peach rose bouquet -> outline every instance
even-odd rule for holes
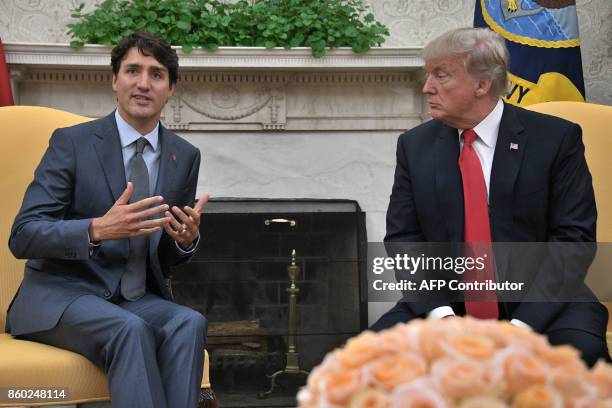
[[[345,346],[328,354],[322,363],[311,372],[306,385],[298,394],[298,404],[300,408],[551,408],[612,408],[612,366],[600,361],[590,371],[580,358],[579,353],[569,346],[551,346],[543,336],[504,322],[479,320],[470,318],[453,318],[440,320],[417,320],[377,333],[367,331],[349,340]]]

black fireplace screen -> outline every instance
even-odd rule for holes
[[[354,200],[320,200],[214,199],[207,205],[202,216],[200,249],[191,262],[176,269],[173,280],[173,291],[177,302],[187,305],[203,313],[209,319],[208,349],[211,359],[211,377],[220,376],[229,388],[237,387],[232,370],[254,369],[269,373],[284,367],[287,348],[288,296],[289,277],[287,272],[292,250],[296,251],[296,263],[301,269],[296,283],[299,290],[297,301],[297,346],[301,368],[309,370],[321,361],[325,354],[364,329],[367,323],[367,306],[363,292],[366,243],[365,214]]]

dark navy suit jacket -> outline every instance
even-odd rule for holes
[[[505,104],[494,155],[490,179],[489,205],[492,240],[496,242],[594,242],[596,238],[596,223],[597,215],[592,180],[585,159],[580,127],[568,121]],[[387,214],[387,227],[386,242],[463,242],[464,214],[462,184],[458,161],[460,150],[458,131],[436,120],[431,120],[402,134],[398,140],[395,178]],[[607,321],[607,310],[595,301],[588,309],[588,315],[573,312],[566,302],[511,302],[502,306],[502,316],[508,319],[517,318],[540,332],[558,328],[580,328],[598,335],[604,334]],[[536,263],[541,275],[548,282],[539,282],[540,287],[569,284],[567,274],[583,274],[594,254],[589,248],[576,254],[583,259],[570,258],[575,254],[561,254],[566,259],[557,259],[553,256],[531,260],[529,254],[516,254],[503,260],[502,268],[509,274]],[[449,303],[415,302],[407,305],[416,316],[422,316],[434,308]],[[577,263],[579,267],[572,271],[564,261]],[[581,276],[569,276],[572,281],[581,281]],[[461,312],[462,304],[453,304],[454,309]],[[557,273],[562,265],[565,275]],[[584,303],[578,309],[585,311]]]
[[[109,299],[116,293],[129,255],[128,239],[104,241],[90,256],[88,229],[92,218],[104,215],[127,187],[121,146],[114,113],[107,117],[67,128],[57,129],[52,136],[48,148],[35,172],[33,181],[26,190],[22,206],[13,224],[8,246],[16,257],[28,259],[23,281],[9,309],[7,319],[7,331],[15,335],[44,331],[54,327],[67,307],[79,296],[90,294]],[[160,165],[155,193],[164,197],[164,202],[181,208],[186,205],[193,207],[200,163],[200,153],[198,149],[160,125],[159,136],[161,147]],[[171,238],[163,230],[150,236],[147,286],[166,299],[173,298],[165,280],[172,266],[187,260],[190,256],[181,253]]]

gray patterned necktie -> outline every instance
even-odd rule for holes
[[[131,301],[136,300],[144,296],[146,289],[146,264],[149,241],[147,236],[129,238],[129,248],[130,250],[126,269],[121,279],[121,293],[124,298]],[[136,143],[136,152],[129,163],[130,173],[130,180],[133,184],[134,190],[129,203],[133,203],[149,197],[149,175],[147,166],[143,158],[143,150],[148,142],[144,137],[140,137]]]

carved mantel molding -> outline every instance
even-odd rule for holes
[[[289,49],[279,48],[267,49],[263,47],[220,47],[215,53],[197,49],[189,54],[184,53],[180,47],[174,47],[179,55],[181,69],[220,70],[226,69],[241,70],[261,69],[300,70],[324,69],[339,70],[363,69],[378,70],[394,70],[403,71],[416,69],[423,66],[419,53],[422,47],[377,47],[364,54],[356,54],[349,48],[344,47],[331,50],[322,58],[312,58],[310,48],[302,47]],[[111,47],[100,45],[87,45],[79,49],[75,49],[66,44],[42,43],[18,43],[4,42],[7,63],[33,66],[100,68],[108,68]]]
[[[281,48],[269,49],[254,47],[224,47],[215,52],[196,50],[187,55],[177,47],[181,69],[179,86],[166,107],[163,116],[169,128],[184,131],[224,130],[241,131],[268,130],[401,130],[421,121],[422,115],[422,101],[419,94],[423,62],[419,56],[420,48],[376,48],[364,54],[355,54],[349,48],[332,49],[322,58],[313,58],[309,48],[285,49]],[[14,94],[19,103],[50,106],[90,116],[101,116],[113,108],[114,102],[110,85],[110,46],[89,45],[77,50],[63,44],[5,43],[4,47],[11,72]]]

